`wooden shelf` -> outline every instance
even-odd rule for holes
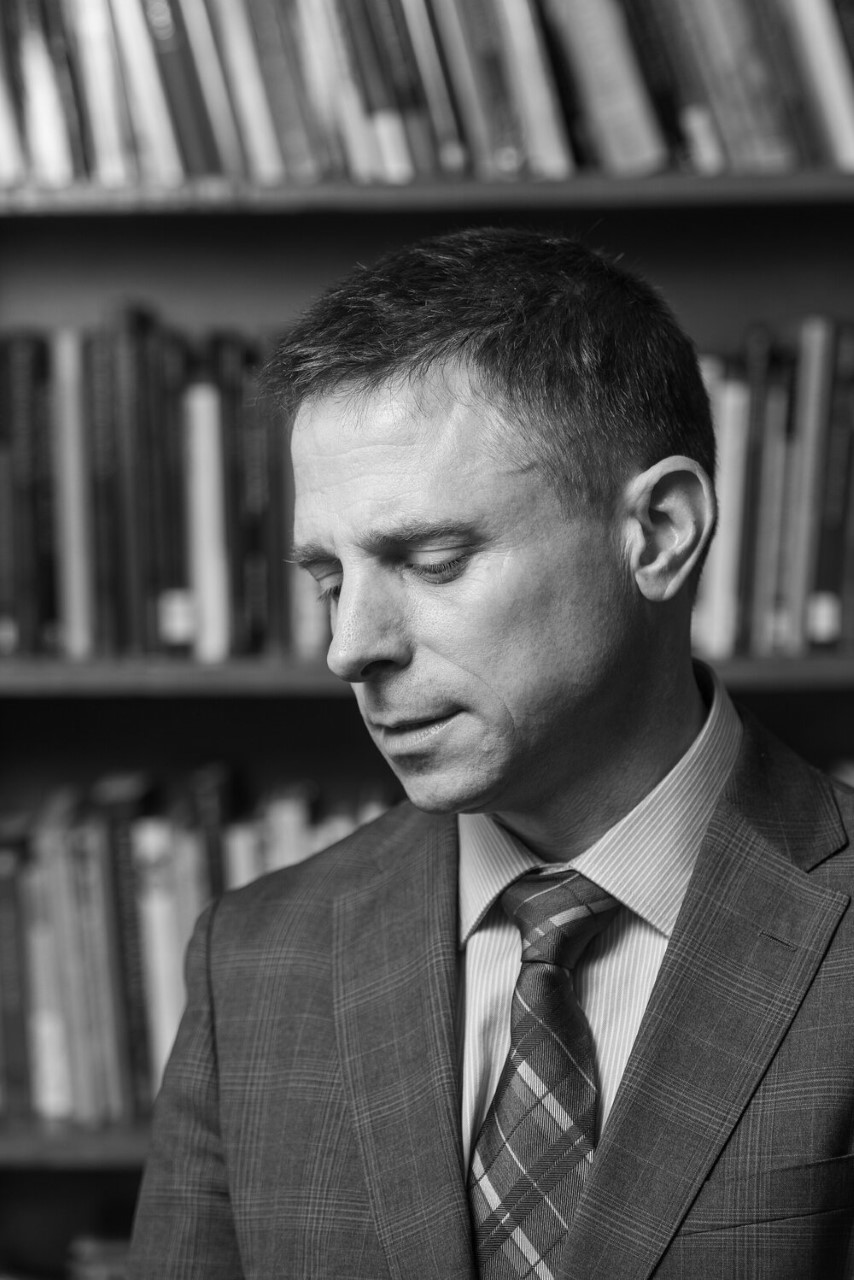
[[[54,660],[11,660],[0,663],[0,697],[41,697],[118,696],[147,697],[228,696],[350,697],[349,687],[331,675],[324,663],[241,659],[218,664],[205,665],[184,660],[136,659],[96,660],[89,662],[66,662]]]
[[[543,209],[665,207],[695,208],[749,205],[790,205],[854,203],[854,175],[828,170],[810,170],[781,175],[727,174],[712,177],[670,172],[639,178],[618,178],[591,172],[560,182],[526,180],[501,182],[440,179],[400,185],[359,185],[343,181],[261,188],[217,178],[198,179],[174,188],[132,188],[112,190],[87,183],[57,190],[28,186],[0,193],[0,216],[249,214],[253,213],[294,214],[317,212],[382,212],[393,213],[487,209]]]
[[[149,1134],[146,1126],[91,1129],[68,1125],[52,1125],[22,1122],[0,1125],[0,1172],[12,1169],[74,1170],[91,1169],[140,1169],[147,1153]]]
[[[86,663],[31,659],[0,662],[0,698],[109,697],[290,697],[306,698],[351,696],[349,686],[332,676],[323,663],[237,659],[220,664],[202,665],[188,661],[155,659],[97,660]],[[854,653],[819,655],[802,658],[736,659],[714,664],[729,688],[735,691],[809,691],[832,690],[854,692]]]

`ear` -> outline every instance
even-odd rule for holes
[[[686,584],[694,580],[713,532],[716,518],[716,504],[712,483],[704,469],[692,459],[682,456],[672,456],[662,460],[629,481],[624,490],[624,514],[629,568],[640,591],[651,603],[673,600]]]

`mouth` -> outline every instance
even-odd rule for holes
[[[370,720],[370,726],[381,739],[386,748],[395,753],[407,751],[427,744],[445,729],[458,714],[457,709],[429,716],[402,720]]]

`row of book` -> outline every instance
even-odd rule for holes
[[[781,172],[814,164],[854,171],[854,3],[850,0],[4,0],[0,17],[0,188],[29,183],[58,189],[82,180],[110,188],[179,186],[190,178],[273,186],[336,179],[393,183],[469,173],[484,181],[522,177],[565,180],[582,167],[634,176],[672,167],[692,172]]]
[[[710,659],[725,659],[734,655],[799,657],[813,651],[854,650],[854,324],[814,314],[802,319],[795,334],[779,336],[762,323],[751,326],[738,359],[703,358],[703,366],[715,416],[719,455],[719,526],[700,585],[694,616],[694,647]]]
[[[290,474],[284,430],[270,403],[257,395],[258,345],[238,334],[220,334],[195,346],[139,308],[123,308],[93,333],[69,327],[50,333],[15,332],[0,338],[0,656],[52,655],[81,660],[103,655],[176,654],[211,662],[242,654],[289,654],[309,659],[325,652],[328,624],[312,581],[288,562],[291,511]]]
[[[258,345],[239,335],[215,335],[197,349],[139,308],[126,308],[94,333],[67,328],[49,334],[15,333],[0,339],[0,657],[54,655],[78,661],[106,655],[181,655],[212,664],[236,655],[285,655],[308,660],[322,657],[329,641],[328,618],[311,579],[288,562],[293,493],[284,430],[271,404],[257,394]],[[767,324],[754,324],[735,357],[703,356],[719,442],[720,520],[694,612],[696,650],[713,659],[854,648],[854,324],[817,315],[804,318],[794,334],[775,334]]]
[[[175,1034],[184,1002],[183,959],[193,924],[209,900],[266,872],[302,860],[383,812],[389,797],[377,786],[330,797],[309,783],[284,785],[250,804],[238,804],[234,776],[226,767],[210,764],[160,792],[140,774],[106,775],[85,793],[66,787],[50,793],[34,815],[8,815],[0,824],[0,1117],[96,1125],[127,1123],[147,1117]]]

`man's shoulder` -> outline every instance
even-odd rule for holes
[[[267,873],[244,887],[225,893],[214,907],[211,926],[217,938],[231,937],[235,942],[258,940],[270,929],[279,930],[284,924],[309,930],[322,920],[326,925],[332,902],[346,892],[372,892],[372,886],[387,875],[409,876],[424,858],[431,858],[438,843],[447,849],[455,837],[455,818],[426,814],[405,801],[329,847],[296,864]]]

